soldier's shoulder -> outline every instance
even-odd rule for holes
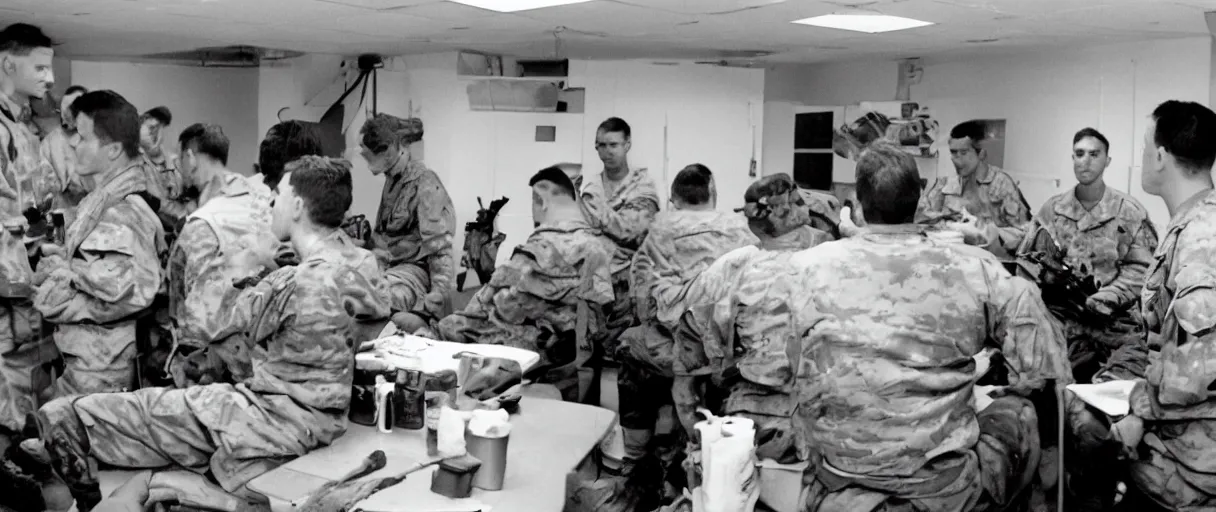
[[[1138,200],[1129,194],[1119,190],[1109,189],[1108,190],[1112,197],[1120,203],[1119,210],[1119,214],[1124,220],[1137,222],[1148,221],[1150,218],[1147,208]]]

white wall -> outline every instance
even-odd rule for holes
[[[1169,219],[1161,199],[1144,195],[1139,186],[1139,166],[1144,121],[1158,103],[1171,98],[1207,103],[1212,98],[1213,46],[1209,37],[1099,46],[992,58],[975,57],[947,60],[926,59],[923,81],[912,88],[912,99],[930,107],[941,124],[940,140],[945,140],[952,125],[973,118],[1007,118],[1005,167],[1021,182],[1027,199],[1036,210],[1044,200],[1075,185],[1071,169],[1070,152],[1073,133],[1087,125],[1099,129],[1110,139],[1113,162],[1106,175],[1108,185],[1129,192],[1146,204],[1155,222],[1163,226]],[[770,109],[785,110],[781,103],[813,105],[841,105],[894,98],[897,68],[896,62],[867,62],[842,65],[809,66],[768,71],[765,99]],[[769,125],[766,137],[773,145],[764,151],[775,154],[792,145],[792,125]],[[954,172],[947,153],[943,151],[935,175]],[[766,168],[766,172],[784,172],[782,168]]]
[[[176,152],[177,137],[182,129],[196,122],[213,123],[222,126],[231,141],[229,160],[229,169],[248,175],[256,159],[258,142],[259,70],[240,68],[211,68],[135,63],[74,61],[71,65],[71,82],[93,89],[110,89],[122,95],[141,112],[160,105],[168,107],[173,115],[173,123],[163,136],[167,147]]]

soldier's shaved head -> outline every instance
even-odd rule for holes
[[[876,144],[862,152],[856,167],[856,192],[866,222],[870,224],[884,224],[889,225],[913,223],[921,193],[920,175],[915,159],[909,154],[889,144]]]
[[[573,201],[577,198],[574,184],[567,174],[558,167],[554,166],[542,170],[538,172],[530,179],[529,184],[534,190],[539,189],[548,192],[551,196],[566,197]]]

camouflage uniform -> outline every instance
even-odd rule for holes
[[[64,185],[53,202],[53,208],[73,208],[79,203],[92,187],[93,181],[91,177],[80,176],[77,172],[78,163],[76,153],[76,148],[81,140],[81,136],[74,130],[70,132],[63,126],[49,133],[41,142],[40,151],[42,158],[50,164],[59,183]]]
[[[842,206],[837,196],[825,191],[800,188],[798,191],[810,214],[810,226],[826,233],[835,233],[839,231],[840,217]]]
[[[162,283],[159,255],[165,252],[162,228],[145,199],[145,182],[141,166],[137,162],[124,169],[112,170],[99,179],[99,185],[80,203],[76,220],[68,227],[64,252],[70,259],[59,257],[43,258],[37,271],[47,276],[35,295],[35,306],[47,322],[55,324],[54,341],[65,360],[65,371],[55,384],[55,396],[122,391],[135,385],[136,329],[137,317],[151,305]]]
[[[587,337],[603,328],[602,307],[613,300],[609,263],[612,245],[587,223],[581,219],[561,221],[539,227],[524,244],[516,248],[510,260],[496,269],[490,281],[478,290],[464,310],[443,318],[434,327],[439,338],[455,342],[506,345],[538,352],[542,357],[539,367],[546,372],[542,379],[558,386],[567,401],[580,400],[591,383],[579,383],[587,376],[586,364],[592,351]]]
[[[372,236],[372,246],[385,261],[387,268],[385,272],[393,302],[393,311],[419,311],[436,318],[441,318],[451,311],[450,301],[454,286],[456,259],[453,247],[456,225],[453,204],[443,184],[435,173],[419,162],[403,159],[387,172],[376,222]],[[427,304],[426,295],[436,293],[443,297],[445,305]]]
[[[1160,347],[1160,353],[1149,365],[1146,379],[1137,382],[1131,396],[1131,413],[1144,420],[1144,434],[1138,462],[1133,463],[1130,474],[1137,487],[1158,502],[1173,510],[1209,510],[1216,507],[1216,401],[1211,384],[1216,378],[1216,335],[1212,332],[1216,324],[1216,265],[1216,192],[1209,191],[1198,194],[1181,205],[1169,224],[1150,268],[1141,299],[1150,343]]]
[[[214,361],[223,361],[222,367],[205,367],[209,370],[227,370],[234,382],[241,382],[251,375],[250,361],[242,335],[228,339],[217,337],[213,317],[224,314],[222,300],[234,282],[274,268],[274,260],[279,244],[271,229],[271,191],[259,180],[227,171],[205,186],[201,198],[202,206],[190,214],[171,253],[167,270],[169,285],[169,312],[175,323],[175,338],[178,346],[215,352],[201,357],[214,356]],[[173,363],[179,386],[194,378],[184,380],[179,368],[185,359],[175,358]],[[220,376],[211,372],[213,378]]]
[[[788,340],[797,338],[798,333],[788,314],[780,314],[781,307],[794,301],[794,297],[766,297],[771,301],[764,308],[744,313],[723,302],[729,300],[749,304],[761,297],[774,280],[788,278],[790,262],[796,253],[830,240],[827,234],[808,226],[803,226],[777,237],[764,237],[759,244],[734,250],[721,257],[687,284],[661,309],[660,318],[673,319],[674,347],[672,356],[673,396],[681,424],[690,432],[697,420],[696,408],[708,406],[713,412],[751,418],[757,423],[758,457],[789,462],[793,459],[805,460],[806,453],[799,454],[793,440],[791,419],[794,403],[792,396],[797,359],[786,355]],[[724,395],[724,404],[714,404],[716,395]]]
[[[178,231],[188,215],[205,201],[197,201],[186,193],[187,184],[178,167],[179,162],[176,156],[163,154],[157,160],[145,154],[142,158],[147,177],[149,193],[160,201],[158,214],[171,242],[177,238]]]
[[[971,393],[979,376],[974,358],[991,342],[999,347],[1010,370],[1010,382],[1022,389],[1041,386],[1048,379],[1071,382],[1063,334],[1030,282],[1010,275],[996,258],[976,247],[931,241],[918,226],[870,226],[868,233],[795,254],[786,272],[753,298],[740,293],[731,299],[745,315],[754,310],[781,312],[804,336],[773,352],[786,357],[799,352],[791,345],[801,343],[795,422],[799,440],[819,463],[805,481],[803,511],[853,511],[890,510],[900,502],[909,509],[948,512],[1000,510],[1021,500],[1037,472],[1040,455],[1037,415],[1029,400],[1013,395],[1002,396],[977,414]],[[798,298],[779,310],[773,310],[773,296]]]
[[[1016,253],[1042,252],[1049,248],[1035,246],[1037,239],[1033,234],[1045,228],[1063,252],[1065,264],[1095,278],[1101,288],[1098,293],[1108,298],[1115,315],[1107,326],[1085,325],[1067,318],[1062,318],[1075,371],[1086,360],[1093,359],[1092,366],[1102,366],[1113,351],[1125,345],[1142,343],[1144,332],[1137,302],[1157,244],[1157,234],[1143,205],[1126,194],[1107,187],[1103,198],[1087,211],[1072,191],[1052,197],[1044,204],[1027,229],[1028,234]],[[1127,372],[1126,367],[1106,378],[1130,379],[1144,376],[1142,371]],[[1077,376],[1088,381],[1089,375]]]
[[[988,250],[999,257],[1006,258],[1017,249],[1023,238],[1026,225],[1031,219],[1031,210],[1016,183],[1010,175],[996,166],[987,165],[985,170],[977,170],[977,187],[966,192],[962,191],[962,184],[958,176],[941,177],[925,190],[921,197],[916,217],[917,223],[931,223],[948,216],[965,212],[977,218],[979,227],[986,232],[988,243]]]
[[[671,389],[673,343],[670,326],[657,321],[656,315],[659,302],[674,294],[723,254],[737,248],[758,243],[758,238],[749,230],[745,216],[731,212],[675,210],[658,214],[633,259],[630,288],[640,325],[628,328],[620,337],[621,344],[615,358],[622,365],[617,379],[622,428],[632,430],[648,430],[654,429],[659,409],[672,398],[665,391]],[[635,458],[644,454],[646,438],[635,435],[626,439],[626,450]]]
[[[34,272],[30,265],[21,227],[26,222],[21,213],[29,206],[38,205],[58,189],[53,168],[41,157],[38,138],[33,128],[28,106],[19,105],[0,92],[0,217],[5,228],[0,230],[0,304],[0,367],[0,425],[9,429],[21,429],[27,413],[33,412],[33,396],[45,390],[34,390],[35,374],[44,373],[39,368],[57,357],[53,344],[41,329],[42,320],[32,303]]]
[[[103,463],[128,468],[186,467],[200,472],[209,470],[225,490],[232,492],[242,488],[248,481],[290,459],[332,442],[345,432],[353,377],[353,321],[388,317],[388,300],[376,261],[370,253],[356,247],[346,238],[335,234],[323,239],[323,248],[296,266],[276,270],[256,285],[241,291],[231,287],[220,315],[210,318],[214,331],[222,336],[245,332],[249,337],[254,374],[241,384],[213,384],[182,389],[148,388],[133,392],[58,398],[40,409],[39,418],[55,470],[69,485],[84,511],[99,500],[97,476],[86,461],[90,456]]]
[[[634,325],[633,296],[629,290],[630,268],[634,254],[645,239],[650,226],[659,210],[659,197],[655,183],[645,168],[634,169],[612,190],[606,190],[605,178],[601,176],[584,181],[581,174],[575,182],[580,191],[580,205],[591,226],[600,230],[617,246],[611,263],[615,299],[608,314],[608,332],[618,332]]]

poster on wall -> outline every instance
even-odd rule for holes
[[[835,131],[833,137],[833,150],[838,156],[855,161],[865,148],[877,141],[884,141],[897,145],[910,154],[924,158],[933,158],[938,155],[934,143],[937,137],[938,123],[932,116],[928,108],[914,102],[891,101],[887,102],[863,102],[858,105],[845,106],[844,114],[845,124]]]

